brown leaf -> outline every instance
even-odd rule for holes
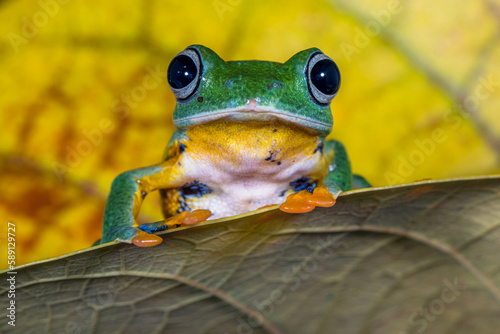
[[[15,298],[17,315],[15,328],[10,326],[3,320],[1,330],[7,333],[137,333],[453,333],[496,333],[500,327],[500,268],[498,258],[500,246],[500,176],[435,182],[423,182],[397,187],[362,190],[341,195],[334,207],[297,215],[283,213],[273,208],[231,219],[219,220],[163,234],[165,241],[159,246],[145,249],[126,244],[110,244],[17,269]],[[5,283],[0,290],[0,305],[8,305],[8,291]],[[3,271],[0,278],[4,282],[10,275]]]

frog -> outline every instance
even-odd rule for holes
[[[297,53],[283,63],[261,60],[225,61],[209,48],[198,44],[188,47],[172,58],[166,73],[168,84],[177,101],[173,114],[174,131],[167,145],[160,163],[124,172],[114,179],[104,210],[101,244],[117,240],[143,247],[157,246],[163,240],[156,232],[197,224],[205,221],[237,215],[278,204],[280,210],[291,214],[306,213],[318,207],[330,207],[334,205],[340,193],[355,189],[370,187],[370,183],[362,176],[351,173],[351,165],[343,144],[336,140],[327,139],[333,128],[333,118],[330,105],[340,88],[340,72],[336,63],[318,48],[310,48]],[[138,224],[137,220],[143,200],[152,191],[159,191],[165,219],[159,222]]]

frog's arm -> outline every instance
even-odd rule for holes
[[[311,193],[306,190],[290,195],[285,202],[279,207],[283,211],[293,213],[301,213],[311,211],[317,206],[324,207],[329,207],[334,205],[339,194],[344,191],[352,190],[354,185],[355,189],[370,187],[370,184],[362,177],[358,175],[352,175],[351,170],[351,166],[344,146],[340,142],[333,140],[325,141],[324,150],[325,157],[329,157],[333,156],[331,162],[328,166],[328,171],[322,184]]]
[[[148,193],[160,189],[178,187],[185,181],[174,168],[177,163],[177,157],[172,157],[161,164],[132,170],[119,175],[113,182],[104,213],[103,223],[102,238],[98,243],[104,243],[116,240],[132,243],[138,246],[145,247],[154,246],[162,242],[162,238],[152,233],[174,227],[196,224],[207,219],[212,213],[208,210],[195,210],[191,212],[183,212],[164,221],[153,223],[138,225],[136,221],[143,200]]]
[[[332,194],[336,197],[343,191],[347,191],[352,189],[352,179],[351,166],[344,145],[338,141],[334,140],[328,140],[325,144],[325,154],[333,154],[333,159],[328,167],[328,171],[323,182],[323,183]]]
[[[100,243],[104,243],[116,240],[131,242],[131,240],[141,234],[136,221],[143,200],[149,192],[162,188],[168,188],[174,186],[171,179],[173,158],[160,164],[128,171],[117,176],[112,184],[104,212],[103,223],[102,238]]]
[[[329,170],[325,178],[323,183],[331,193],[346,191],[356,189],[371,187],[370,183],[363,177],[359,175],[353,175],[351,171],[351,165],[344,145],[338,141],[334,140],[330,140],[326,142],[326,150],[333,151],[334,156],[329,166]]]

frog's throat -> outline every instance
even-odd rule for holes
[[[243,122],[248,121],[268,121],[272,119],[280,119],[297,125],[306,128],[316,130],[321,133],[330,133],[333,125],[308,118],[292,114],[285,111],[267,107],[268,108],[249,109],[245,107],[226,109],[214,112],[214,111],[174,120],[174,126],[181,128],[209,122],[225,118]]]

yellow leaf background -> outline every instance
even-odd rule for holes
[[[500,2],[491,0],[445,1],[378,0],[366,1],[261,1],[226,0],[204,1],[151,1],[12,0],[0,2],[0,111],[2,136],[0,143],[0,211],[4,226],[1,231],[0,269],[7,267],[7,222],[16,223],[16,265],[88,247],[100,234],[100,223],[106,196],[113,178],[121,172],[158,162],[173,130],[171,117],[175,102],[164,77],[156,76],[156,88],[146,90],[143,81],[154,73],[164,72],[173,56],[190,44],[199,43],[210,47],[226,60],[261,59],[284,62],[298,50],[316,46],[336,61],[342,72],[342,88],[332,105],[335,122],[332,136],[344,142],[352,160],[354,172],[365,175],[376,187],[430,178],[436,179],[499,173],[500,166]],[[159,204],[154,195],[144,203],[141,221],[161,219]]]

